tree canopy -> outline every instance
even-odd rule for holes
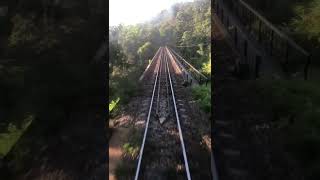
[[[109,96],[110,101],[119,97],[127,97],[116,89],[121,89],[121,82],[128,90],[128,85],[132,82],[132,78],[140,75],[154,55],[159,47],[167,45],[175,49],[187,60],[197,68],[201,70],[209,76],[211,73],[211,26],[211,7],[210,0],[197,0],[193,2],[178,3],[174,5],[169,9],[161,11],[156,17],[147,22],[133,25],[121,25],[109,27],[109,82],[110,92]],[[129,87],[135,88],[133,84]]]

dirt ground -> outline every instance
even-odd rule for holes
[[[121,162],[122,154],[123,154],[122,147],[127,140],[128,136],[129,129],[127,128],[119,128],[115,130],[114,130],[113,134],[109,142],[109,180],[116,180],[115,173],[116,168],[119,164]]]

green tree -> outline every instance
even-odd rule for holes
[[[139,48],[137,52],[139,54],[140,58],[140,63],[143,64],[147,62],[146,60],[150,58],[151,55],[152,57],[153,50],[152,52],[152,47],[150,46],[152,46],[150,42],[147,42]]]

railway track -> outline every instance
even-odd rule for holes
[[[180,81],[174,75],[179,69],[172,55],[167,47],[160,47],[148,69],[144,74],[149,78],[147,80],[154,83],[146,85],[152,90],[149,109],[146,122],[144,134],[135,175],[135,180],[153,179],[157,179],[161,180],[166,179],[191,179],[186,149],[179,117],[179,113],[177,105],[177,100],[175,96],[175,92],[179,91],[179,86],[176,84]]]

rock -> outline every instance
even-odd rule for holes
[[[159,119],[161,125],[166,119],[165,117],[161,117]]]

